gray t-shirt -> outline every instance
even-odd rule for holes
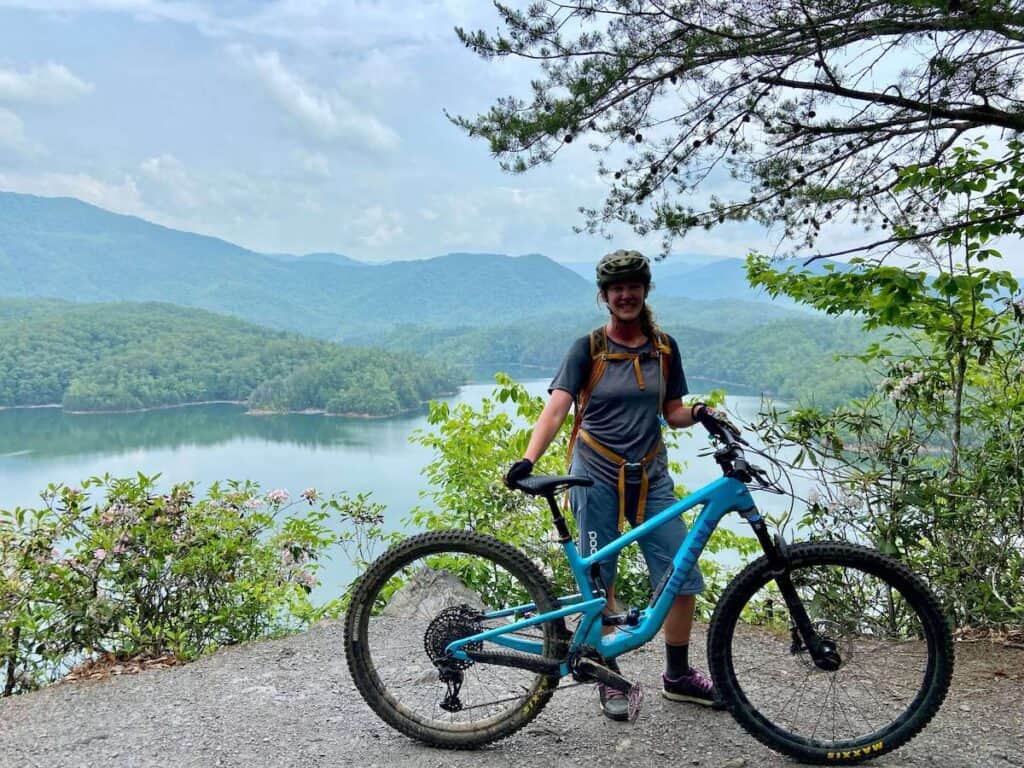
[[[661,371],[657,356],[641,358],[641,370],[646,389],[640,390],[631,360],[607,360],[604,374],[595,387],[585,411],[581,427],[607,448],[630,461],[639,461],[651,451],[661,436],[661,421],[662,404],[658,400]],[[591,365],[590,344],[588,335],[578,339],[573,343],[549,387],[549,392],[559,389],[566,391],[576,399],[589,380]],[[578,439],[574,451],[574,461],[581,462],[597,477],[612,484],[618,483],[618,467]],[[668,378],[663,383],[665,401],[682,398],[688,391],[677,342],[669,336],[671,351]],[[664,448],[648,467],[648,476],[652,481],[667,471],[667,456]],[[650,341],[640,347],[632,348],[618,344],[608,338],[608,352],[649,353],[655,351]]]

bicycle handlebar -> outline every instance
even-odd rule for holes
[[[764,470],[747,462],[743,448],[750,445],[739,433],[735,426],[706,412],[702,412],[698,420],[712,436],[720,440],[724,445],[714,453],[714,457],[725,475],[746,483],[754,481],[765,487],[772,485]]]

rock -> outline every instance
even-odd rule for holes
[[[476,593],[465,586],[459,579],[449,572],[423,568],[414,575],[412,580],[398,590],[382,613],[387,618],[409,618],[419,615],[431,616],[450,606],[465,604],[480,610],[485,608]]]
[[[744,768],[747,763],[746,759],[742,757],[738,757],[729,760],[721,764],[718,768]]]

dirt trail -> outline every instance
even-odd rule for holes
[[[448,752],[424,747],[398,734],[376,718],[357,695],[345,665],[340,622],[323,622],[302,635],[225,649],[192,664],[102,680],[67,683],[0,702],[0,767],[71,768],[259,766],[373,766],[403,768],[474,766],[530,768],[618,763],[729,768],[795,765],[747,736],[728,714],[666,701],[655,693],[662,660],[658,642],[621,660],[627,675],[644,681],[651,692],[636,724],[611,723],[600,716],[592,687],[583,685],[558,692],[539,718],[513,737],[477,752]],[[950,695],[936,719],[909,745],[870,764],[874,766],[923,766],[946,768],[1024,766],[1024,651],[982,642],[957,644],[957,669]],[[693,647],[703,647],[703,627],[697,628]]]

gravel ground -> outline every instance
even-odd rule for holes
[[[0,766],[37,767],[204,766],[385,766],[425,768],[436,766],[517,766],[531,768],[627,762],[641,766],[670,764],[714,768],[794,765],[747,736],[727,713],[665,701],[655,691],[663,658],[657,641],[621,660],[627,676],[642,679],[651,691],[636,724],[613,723],[600,716],[592,686],[571,687],[557,693],[539,717],[515,736],[477,752],[450,752],[428,748],[401,736],[376,718],[355,691],[344,662],[341,623],[323,622],[302,635],[225,649],[192,664],[93,681],[66,683],[0,702]],[[989,767],[1024,766],[1024,651],[981,642],[957,644],[957,670],[949,697],[935,720],[910,744],[871,763],[878,766]],[[694,648],[703,647],[703,627],[696,628]]]

